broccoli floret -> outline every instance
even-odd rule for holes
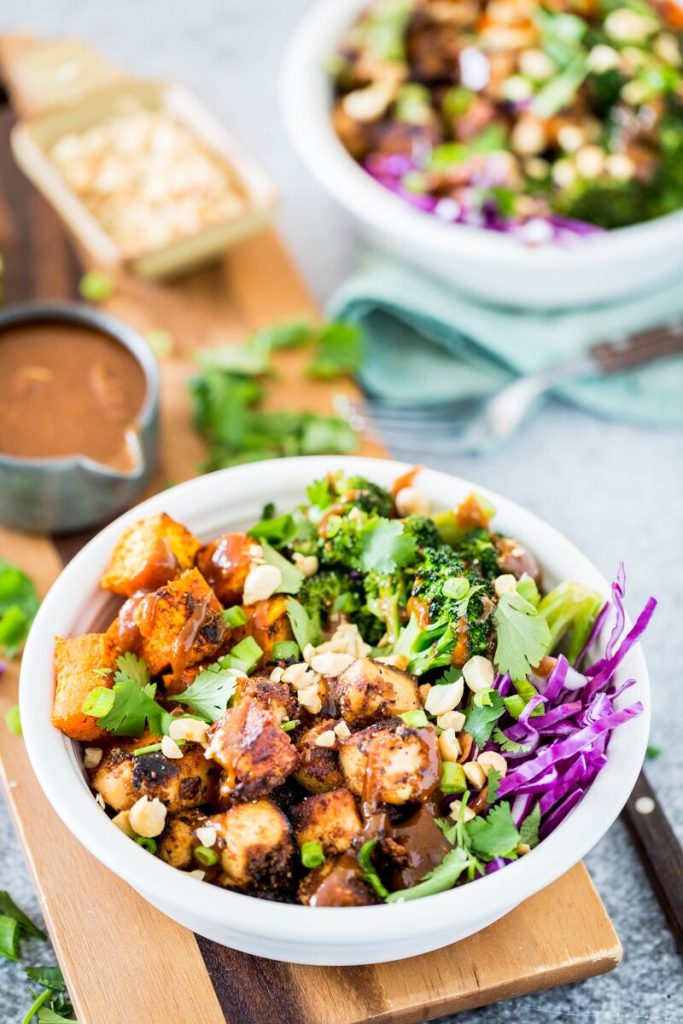
[[[390,492],[376,484],[360,476],[341,477],[336,485],[336,492],[341,501],[356,507],[368,514],[374,513],[384,518],[390,517],[393,507],[393,499]]]
[[[412,595],[428,605],[430,620],[436,621],[442,618],[449,610],[449,598],[442,592],[446,580],[464,578],[466,569],[464,563],[450,547],[444,545],[440,547],[429,547],[424,550],[422,559],[416,570],[416,579]]]
[[[429,547],[434,548],[441,546],[444,542],[440,532],[433,519],[420,515],[412,515],[403,519],[404,531],[415,540],[417,548],[421,550]]]
[[[488,580],[494,580],[501,572],[498,560],[498,553],[492,533],[485,529],[479,529],[471,532],[455,548],[457,555],[466,563],[469,568]]]
[[[313,576],[306,579],[303,583],[297,597],[309,615],[314,635],[321,638],[330,612],[336,611],[342,614],[351,615],[361,607],[361,601],[357,585],[346,576],[338,572],[328,570],[319,572]]]
[[[361,566],[362,535],[368,524],[368,518],[365,514],[358,512],[353,516],[332,514],[326,519],[322,528],[323,535],[320,539],[319,559],[324,565],[341,567],[350,571],[359,571]]]
[[[401,614],[405,606],[407,598],[407,579],[406,574],[398,572],[387,574],[383,574],[373,571],[366,575],[364,582],[366,601],[366,609],[385,626],[380,641],[384,638],[384,642],[392,645],[396,642],[402,625]]]
[[[457,645],[466,639],[467,657],[486,652],[489,642],[492,587],[489,581],[468,569],[457,553],[447,546],[425,549],[421,561],[415,568],[416,577],[411,596],[418,603],[422,603],[428,613],[428,624],[421,626],[414,615],[402,632],[393,651],[408,656],[410,670],[419,674],[450,664]],[[466,624],[466,632],[462,626],[463,618]]]

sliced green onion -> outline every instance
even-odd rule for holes
[[[8,729],[11,733],[17,736],[22,736],[22,729],[20,715],[20,710],[18,705],[14,705],[5,713],[5,722]]]
[[[293,720],[288,720],[284,721],[281,725],[281,729],[286,732],[292,731],[294,729],[300,724],[300,720],[295,719]]]
[[[173,336],[167,330],[161,329],[152,329],[145,334],[145,339],[150,347],[155,356],[159,359],[163,359],[167,357],[172,353],[174,345]]]
[[[263,651],[253,637],[249,636],[240,641],[236,646],[232,648],[228,656],[230,660],[230,666],[244,672],[248,675],[255,667],[263,654]]]
[[[275,643],[272,649],[272,657],[275,662],[281,660],[286,661],[298,659],[299,653],[299,646],[295,641],[288,640]]]
[[[446,794],[458,793],[463,792],[466,788],[466,777],[462,765],[454,762],[442,762],[442,769],[440,787],[441,791]]]
[[[248,617],[244,611],[240,606],[237,605],[226,609],[222,612],[222,618],[230,627],[238,627],[244,625],[248,622]]]
[[[151,744],[147,746],[140,747],[133,750],[133,756],[140,756],[160,752],[162,748],[160,741],[159,743]]]
[[[424,711],[420,709],[421,710],[414,710],[403,713],[399,716],[407,726],[418,728],[424,727],[428,725],[429,721]]]
[[[82,706],[83,713],[99,718],[106,716],[111,710],[115,701],[115,695],[112,689],[100,686],[93,689],[87,696]]]
[[[325,860],[324,851],[321,842],[313,841],[303,843],[301,850],[301,861],[304,867],[311,869],[319,866],[323,864]]]
[[[113,279],[107,274],[101,271],[96,270],[92,270],[85,273],[81,278],[78,286],[81,297],[87,301],[96,302],[100,302],[104,301],[114,293],[115,287]]]
[[[213,848],[203,846],[199,846],[194,851],[194,858],[204,867],[210,867],[215,865],[218,861],[218,855]]]
[[[461,600],[469,593],[470,587],[469,581],[463,576],[449,577],[444,583],[442,588],[442,592],[445,597],[457,600]]]
[[[152,838],[139,836],[135,838],[135,842],[152,855],[156,854],[157,850],[157,842]]]

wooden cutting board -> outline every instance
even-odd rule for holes
[[[260,1024],[272,1020],[282,1024],[409,1024],[602,973],[618,965],[621,945],[583,864],[479,934],[443,950],[398,963],[356,968],[316,968],[277,963],[241,954],[192,934],[161,914],[95,860],[71,836],[50,807],[33,774],[22,741],[0,725],[0,773],[50,933],[81,1024]],[[236,341],[248,330],[300,313],[317,313],[303,283],[274,233],[266,233],[234,249],[220,264],[171,285],[149,285],[123,277],[106,309],[144,331],[160,328],[170,331],[175,341],[174,356],[162,362],[162,459],[157,487],[194,476],[203,451],[191,429],[186,380],[192,371],[191,352],[196,346]],[[83,268],[57,217],[13,165],[6,140],[14,116],[7,108],[0,116],[0,249],[5,257],[5,302],[31,298],[73,298]],[[88,538],[81,535],[53,540],[0,530],[0,555],[22,565],[44,594],[66,561]],[[277,358],[281,376],[273,387],[272,405],[329,410],[338,384],[313,384],[301,376],[305,354],[291,351]],[[0,716],[17,701],[17,664],[12,664],[0,682]],[[383,454],[378,447],[364,442],[365,454]]]

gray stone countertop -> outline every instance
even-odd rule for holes
[[[542,516],[577,543],[608,577],[625,558],[629,575],[628,608],[635,612],[651,592],[661,601],[645,643],[654,692],[652,742],[664,749],[661,757],[646,767],[651,781],[661,796],[679,837],[683,839],[683,749],[682,735],[683,589],[681,510],[683,503],[683,438],[679,433],[641,430],[591,417],[559,404],[547,406],[505,449],[486,458],[459,458],[434,464],[502,492]],[[276,96],[278,65],[288,33],[308,6],[308,0],[199,0],[190,4],[175,0],[118,0],[113,5],[82,0],[26,0],[0,9],[0,31],[30,27],[42,32],[84,35],[139,75],[176,77],[188,84],[265,163],[278,184],[284,200],[280,224],[289,245],[316,296],[323,302],[354,265],[360,246],[349,221],[312,181],[288,145],[279,117]],[[625,953],[621,967],[607,976],[459,1015],[457,1024],[679,1024],[683,1019],[683,974],[674,944],[647,879],[622,825],[618,823],[588,856],[588,866],[622,940]],[[9,889],[25,911],[39,917],[37,902],[6,810],[0,802],[0,889]],[[30,1001],[22,968],[0,958],[0,1024],[18,1024]],[[46,947],[35,941],[24,945],[28,960],[45,963]]]

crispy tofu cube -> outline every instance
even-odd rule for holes
[[[245,699],[250,699],[275,719],[279,726],[285,721],[296,718],[297,702],[290,686],[284,682],[274,682],[267,676],[257,676],[252,678],[240,678],[237,682],[233,703],[233,707]]]
[[[300,846],[307,842],[317,842],[322,845],[326,855],[342,853],[349,849],[354,839],[362,829],[362,823],[354,797],[348,789],[342,788],[329,792],[316,794],[308,797],[294,809],[294,818],[296,839]]]
[[[56,688],[51,717],[52,723],[70,738],[83,741],[91,741],[106,738],[108,734],[98,726],[95,718],[82,712],[82,706],[89,693],[97,687],[103,686],[109,688],[113,685],[113,672],[119,651],[111,637],[105,634],[86,634],[69,638],[56,638],[54,659],[56,678]],[[104,676],[97,673],[102,669],[112,671]]]
[[[254,891],[275,892],[282,887],[288,887],[291,883],[294,848],[291,827],[284,813],[270,800],[261,799],[256,801],[234,804],[225,811],[210,818],[209,822],[216,830],[217,840],[214,848],[219,855],[222,870],[221,883],[227,886]]]
[[[162,834],[157,840],[157,855],[164,861],[174,867],[183,870],[190,870],[196,868],[197,864],[193,856],[194,849],[200,845],[194,833],[196,829],[206,825],[207,817],[201,811],[193,810],[167,815],[165,827]]]
[[[117,740],[91,775],[91,785],[96,792],[100,793],[107,804],[117,811],[130,809],[139,798],[146,795],[151,800],[158,797],[166,806],[169,812],[174,813],[192,809],[212,801],[216,796],[218,772],[214,763],[205,759],[203,746],[196,743],[188,743],[182,747],[183,758],[168,759],[161,751],[142,755],[135,755],[132,751],[155,741],[151,736]]]
[[[339,756],[335,749],[316,746],[316,740],[322,733],[333,729],[339,723],[333,719],[326,719],[318,722],[301,736],[296,745],[300,756],[300,763],[294,778],[302,786],[311,793],[321,793],[334,790],[344,785],[344,778],[339,763]]]
[[[221,788],[221,796],[226,797],[253,798],[264,795],[283,782],[297,767],[299,756],[286,733],[281,729],[273,715],[266,711],[250,697],[244,697],[237,705],[230,709],[212,726],[207,734],[210,742],[205,755],[218,763],[225,770],[225,778]]]
[[[197,569],[192,569],[144,598],[135,608],[133,616],[141,636],[139,652],[147,664],[152,675],[158,675],[169,667],[177,678],[185,670],[209,658],[219,650],[226,632],[226,626],[221,616],[221,607],[213,592]]]
[[[299,886],[298,897],[300,902],[309,906],[344,907],[372,905],[381,902],[362,878],[362,873],[357,860],[349,852],[334,860],[328,860],[318,868],[311,871],[306,875]]]
[[[286,603],[287,599],[285,595],[277,595],[243,608],[243,610],[248,617],[248,622],[243,626],[236,628],[229,637],[231,646],[248,636],[252,636],[264,653],[262,662],[266,663],[272,660],[271,656],[274,645],[280,641],[291,640],[293,636],[286,612]]]
[[[440,776],[440,763],[434,726],[412,729],[399,720],[386,723],[378,723],[352,735],[340,743],[340,760],[347,787],[356,795],[371,803],[401,804],[411,801],[425,802],[438,785]]]
[[[115,548],[108,566],[101,580],[102,587],[126,598],[141,590],[155,590],[179,576],[183,571],[192,567],[201,544],[193,534],[166,514],[162,513],[137,522],[126,529]]]
[[[201,548],[197,555],[196,564],[218,597],[224,605],[232,605],[241,602],[245,580],[251,568],[256,564],[256,560],[262,556],[260,545],[254,540],[243,533],[226,533]]]
[[[421,708],[416,678],[397,668],[365,658],[355,660],[336,680],[336,698],[343,717],[349,724],[366,725],[382,718]]]

